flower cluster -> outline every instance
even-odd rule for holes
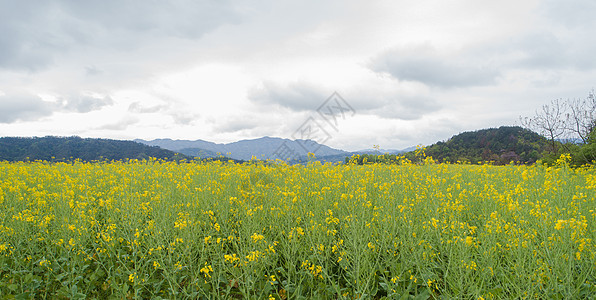
[[[44,298],[264,298],[277,299],[300,298],[393,298],[401,295],[426,293],[432,298],[585,298],[596,294],[596,170],[592,168],[573,169],[566,166],[567,157],[561,157],[556,166],[509,166],[438,164],[418,150],[425,160],[419,163],[346,165],[321,164],[316,162],[303,165],[253,161],[249,163],[139,161],[50,163],[46,162],[0,163],[0,297]]]

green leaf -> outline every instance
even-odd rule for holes
[[[425,300],[430,298],[430,294],[428,288],[421,293],[415,296],[414,299],[417,300]]]
[[[33,298],[31,294],[31,292],[25,292],[20,294],[19,294],[15,296],[15,299],[21,299],[25,300],[27,299],[31,299]]]

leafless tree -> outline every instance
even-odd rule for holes
[[[580,139],[583,144],[587,144],[588,142],[589,136],[596,124],[596,98],[593,89],[586,99],[579,99],[569,100],[568,103],[569,112],[567,114],[565,122],[565,129],[576,137]]]
[[[557,140],[563,136],[566,132],[566,120],[568,103],[557,99],[548,104],[543,105],[540,110],[537,110],[535,116],[530,118],[529,117],[521,118],[522,126],[536,131],[540,134],[548,138],[550,142],[552,152],[557,152]]]
[[[552,152],[557,152],[559,143],[557,141],[565,140],[570,142],[588,144],[591,132],[596,128],[596,95],[593,89],[585,99],[569,99],[565,101],[559,99],[551,101],[549,104],[543,105],[540,109],[536,111],[535,116],[531,117],[520,118],[522,126],[535,131],[544,136],[549,140]],[[567,144],[562,145],[567,148]]]

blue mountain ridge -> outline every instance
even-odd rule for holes
[[[254,157],[258,159],[291,159],[306,160],[308,152],[314,153],[317,159],[323,161],[334,162],[343,161],[345,157],[351,156],[355,154],[368,154],[381,153],[394,154],[406,152],[403,150],[382,150],[368,149],[351,152],[333,148],[316,142],[311,140],[293,140],[275,137],[270,137],[267,136],[255,139],[249,139],[228,143],[215,143],[203,140],[183,140],[161,139],[147,140],[137,139],[133,141],[152,146],[157,146],[169,150],[178,152],[186,155],[204,158],[224,156],[239,160],[249,160]]]

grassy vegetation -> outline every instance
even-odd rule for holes
[[[569,169],[564,156],[555,167],[434,164],[429,158],[425,164],[415,165],[404,161],[399,165],[297,165],[163,162],[155,160],[105,163],[0,163],[0,295],[5,296],[80,298],[251,298],[260,299],[361,298],[365,299],[396,298],[403,295],[424,298],[460,297],[465,299],[538,298],[594,298],[596,294],[596,170],[592,168]]]

